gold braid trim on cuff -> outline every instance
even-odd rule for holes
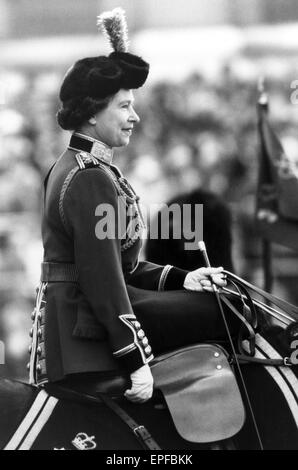
[[[158,291],[164,291],[164,288],[166,281],[168,275],[173,266],[171,265],[166,265],[163,269],[162,273],[161,274],[158,286]]]

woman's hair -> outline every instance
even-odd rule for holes
[[[62,103],[61,107],[58,111],[56,115],[58,124],[62,129],[67,130],[76,130],[80,128],[86,121],[100,111],[107,107],[112,97],[110,96],[101,99],[97,99],[89,97],[81,97],[70,99]]]

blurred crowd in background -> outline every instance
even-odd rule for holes
[[[254,214],[258,167],[258,151],[256,105],[258,97],[257,85],[261,57],[242,57],[238,54],[237,59],[226,61],[211,80],[197,68],[178,80],[165,77],[154,81],[135,93],[136,109],[141,118],[127,148],[116,151],[115,163],[120,167],[141,197],[143,204],[163,203],[177,195],[200,188],[212,191],[229,205],[233,220],[233,253],[235,268],[239,274],[261,284],[260,241],[255,231]],[[35,289],[38,283],[42,249],[40,235],[43,179],[51,165],[63,151],[69,140],[69,134],[58,127],[55,117],[59,104],[57,95],[64,71],[60,69],[42,70],[25,70],[11,68],[0,68],[0,82],[9,86],[1,90],[0,103],[0,313],[0,340],[5,338],[6,364],[0,372],[13,377],[24,378],[26,374],[28,331],[31,325],[30,314],[33,308]],[[298,156],[298,113],[291,101],[291,84],[297,77],[294,61],[284,68],[285,58],[278,55],[265,66],[270,103],[271,119],[288,153]],[[295,286],[298,274],[296,255],[281,248],[277,248],[279,282],[276,287],[277,291],[290,301],[298,301]]]

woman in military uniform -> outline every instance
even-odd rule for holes
[[[101,377],[106,374],[116,374],[123,370],[131,380],[131,388],[126,390],[125,396],[132,401],[143,402],[152,396],[153,382],[149,364],[154,354],[187,344],[222,337],[224,330],[214,296],[210,292],[210,274],[218,286],[226,285],[221,268],[202,268],[189,272],[168,265],[162,266],[138,260],[142,242],[141,235],[144,225],[137,195],[113,161],[114,148],[128,145],[135,124],[140,120],[134,109],[133,89],[143,86],[150,67],[143,59],[128,52],[125,20],[121,9],[99,16],[100,27],[109,35],[114,51],[108,56],[85,58],[76,62],[65,75],[60,92],[61,108],[58,113],[58,122],[63,129],[73,131],[68,147],[51,169],[45,181],[44,213],[42,227],[44,259],[33,319],[31,356],[29,366],[31,383],[41,384],[69,380],[75,377]],[[107,220],[109,227],[104,231]]]

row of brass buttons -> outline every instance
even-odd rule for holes
[[[145,335],[145,332],[141,329],[141,325],[140,322],[136,321],[132,321],[132,323],[134,327],[136,330],[138,339],[140,340],[139,342],[143,347],[144,351],[147,356],[150,356],[152,352],[152,348],[150,347],[148,339]]]

